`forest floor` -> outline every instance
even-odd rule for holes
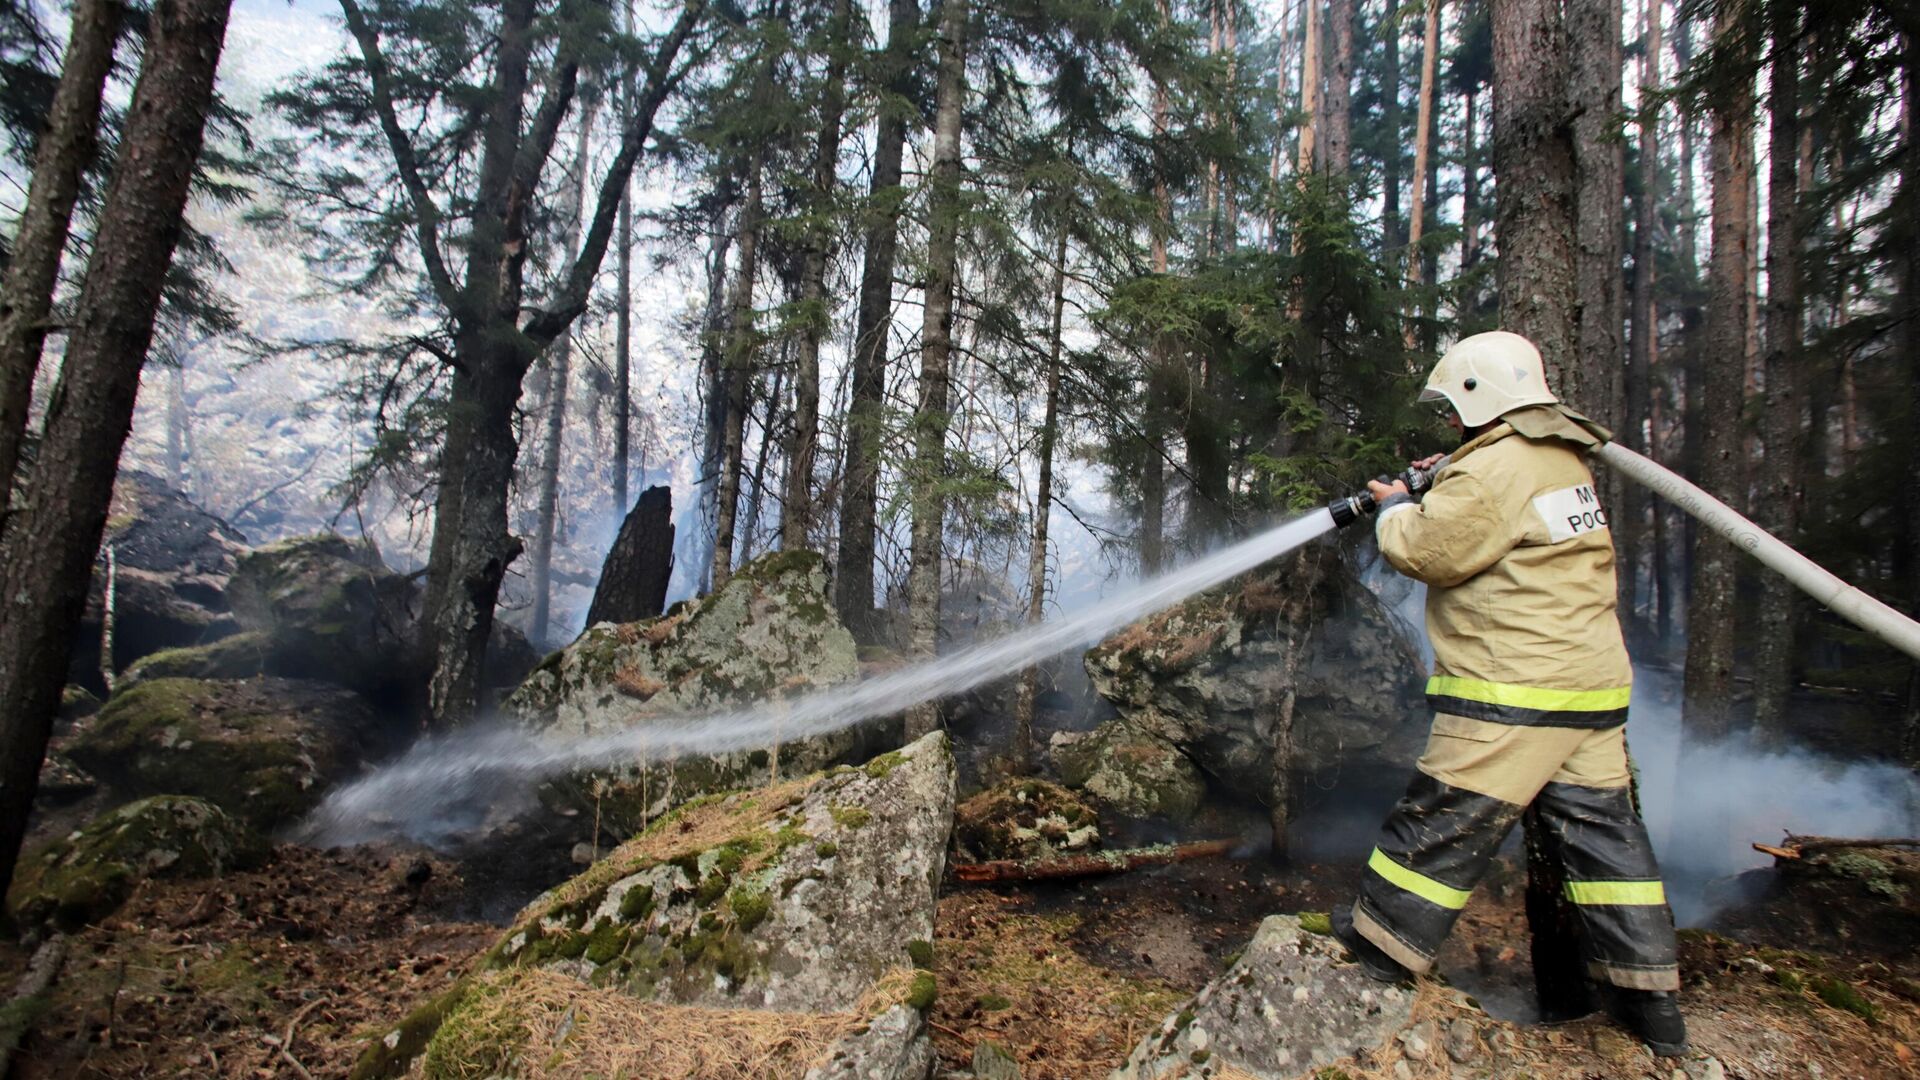
[[[63,970],[15,1064],[14,1080],[60,1077],[343,1077],[365,1039],[441,988],[496,937],[498,927],[450,915],[473,910],[468,886],[452,863],[413,855],[281,846],[263,867],[209,882],[146,882],[116,915],[71,937]],[[1660,1062],[1602,1018],[1544,1027],[1489,1019],[1519,1007],[1528,976],[1518,872],[1503,864],[1470,906],[1441,961],[1446,983],[1424,983],[1416,1007],[1430,1045],[1397,1044],[1387,1053],[1319,1075],[1357,1080],[1452,1077],[1456,1069],[1441,1045],[1465,1051],[1463,1075],[1542,1078],[1872,1078],[1920,1076],[1920,962],[1913,943],[1877,937],[1870,917],[1834,922],[1829,895],[1784,893],[1728,916],[1729,935],[1683,934],[1684,1001],[1697,1049],[1720,1062]],[[941,987],[931,1017],[943,1068],[969,1072],[976,1043],[994,1041],[1020,1062],[1027,1080],[1097,1079],[1121,1061],[1136,1040],[1228,964],[1267,913],[1324,910],[1353,893],[1359,866],[1303,864],[1279,870],[1258,858],[1208,860],[1096,879],[1031,887],[950,885],[938,911],[934,960]],[[28,960],[18,948],[0,948],[0,985],[10,984]]]

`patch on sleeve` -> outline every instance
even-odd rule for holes
[[[1552,542],[1559,543],[1585,533],[1609,528],[1607,515],[1590,483],[1542,494],[1532,500],[1533,507],[1542,517]]]

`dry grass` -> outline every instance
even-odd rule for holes
[[[665,641],[679,625],[684,616],[677,614],[673,616],[659,618],[647,623],[641,624],[637,627],[637,637],[651,645],[659,645]]]
[[[1069,940],[1078,920],[1073,916],[1041,916],[1012,913],[1018,902],[986,891],[960,893],[943,899],[936,927],[935,955],[941,990],[935,1003],[936,1039],[948,1064],[966,1061],[978,1039],[991,1039],[1008,1048],[1031,1080],[1073,1080],[1102,1076],[1125,1058],[1136,1039],[1189,996],[1161,980],[1134,979],[1091,963],[1074,950]]]
[[[435,1041],[424,1063],[429,1074],[478,1080],[510,1067],[513,1075],[525,1078],[622,1077],[631,1080],[758,1080],[765,1077],[799,1076],[826,1056],[836,1042],[904,998],[912,976],[900,969],[878,979],[852,1011],[839,1013],[787,1013],[748,1009],[733,1010],[647,1002],[613,990],[587,987],[572,978],[539,970],[514,970],[483,975],[481,988]]]
[[[636,666],[631,665],[618,669],[613,676],[613,684],[621,692],[644,702],[668,687],[666,683],[641,673]]]

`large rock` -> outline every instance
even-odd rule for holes
[[[855,642],[828,603],[824,562],[817,553],[799,551],[767,555],[738,570],[721,590],[652,621],[592,626],[571,645],[549,656],[502,705],[502,711],[532,729],[601,736],[641,723],[660,724],[850,681],[858,673]],[[552,789],[565,801],[593,812],[618,835],[629,834],[677,804],[703,793],[765,783],[776,770],[782,776],[800,775],[859,756],[862,734],[852,729],[797,741],[782,740],[775,726],[764,749],[687,757],[664,764],[581,775]]]
[[[139,666],[137,676],[235,677],[252,672],[322,680],[351,689],[389,707],[417,707],[423,700],[429,662],[420,649],[421,588],[413,577],[390,570],[372,547],[333,533],[286,539],[239,555],[227,592],[244,642],[223,642],[153,658]],[[521,632],[496,618],[489,645],[488,686],[497,689],[514,686],[539,660]],[[257,663],[250,672],[237,670],[250,661]]]
[[[100,673],[101,628],[107,573],[106,549],[112,548],[114,597],[113,668],[118,672],[142,656],[164,649],[198,644],[233,632],[225,590],[239,554],[245,550],[245,538],[218,518],[200,509],[152,474],[124,469],[116,480],[100,557],[96,563],[85,614],[75,637],[70,662],[70,680],[96,690],[104,688]]]
[[[485,1075],[516,1057],[521,1047],[490,1045],[481,1061],[461,1041],[500,1005],[495,989],[520,972],[562,977],[583,997],[613,991],[644,1001],[721,1010],[753,1009],[802,1014],[857,1014],[876,1017],[820,1061],[820,1077],[922,1078],[931,1055],[922,1014],[933,998],[932,975],[904,970],[930,954],[936,896],[954,804],[954,764],[946,736],[937,732],[857,768],[843,767],[780,785],[692,802],[527,907],[449,998],[416,1013],[373,1046],[354,1075],[397,1075],[406,1068],[405,1048],[462,1075]]]
[[[286,539],[242,554],[229,584],[228,596],[240,626],[266,637],[271,670],[281,675],[330,681],[378,699],[403,698],[408,688],[423,681],[424,664],[416,649],[416,588],[407,577],[388,570],[375,551],[335,534]]]
[[[1412,1022],[1412,991],[1375,982],[1346,960],[1344,950],[1332,938],[1306,930],[1298,917],[1276,915],[1265,920],[1238,961],[1138,1044],[1124,1065],[1111,1074],[1110,1080],[1161,1080],[1165,1078],[1234,1075],[1262,1080],[1291,1080],[1343,1058],[1379,1049]]]
[[[1119,788],[1143,782],[1129,775],[1131,761],[1149,763],[1153,770],[1143,781],[1152,789],[1184,785],[1187,768],[1167,753],[1150,753],[1155,743],[1197,767],[1209,785],[1233,795],[1261,801],[1272,788],[1274,723],[1292,697],[1295,771],[1378,766],[1402,768],[1417,756],[1422,737],[1420,693],[1424,671],[1419,656],[1395,619],[1338,560],[1310,578],[1275,570],[1196,597],[1126,628],[1085,654],[1085,666],[1095,688],[1120,714],[1077,752],[1094,763],[1059,763]]]
[[[296,818],[317,803],[327,786],[383,747],[374,715],[358,696],[337,687],[309,680],[261,678],[245,680],[152,679],[116,694],[65,749],[74,762],[125,796],[184,794],[202,797],[258,828],[266,830]]]
[[[67,931],[96,921],[115,910],[141,880],[151,877],[186,878],[212,876],[248,862],[259,854],[259,847],[245,828],[218,807],[201,799],[178,796],[156,796],[127,804],[102,815],[70,835],[24,855],[8,895],[8,907],[18,925],[28,928],[45,924]]]

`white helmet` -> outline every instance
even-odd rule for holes
[[[1450,347],[1436,365],[1419,397],[1421,401],[1446,400],[1452,404],[1465,428],[1474,428],[1487,424],[1508,412],[1526,405],[1555,403],[1559,400],[1547,387],[1542,359],[1537,348],[1525,337],[1505,331],[1492,331],[1467,337]]]

